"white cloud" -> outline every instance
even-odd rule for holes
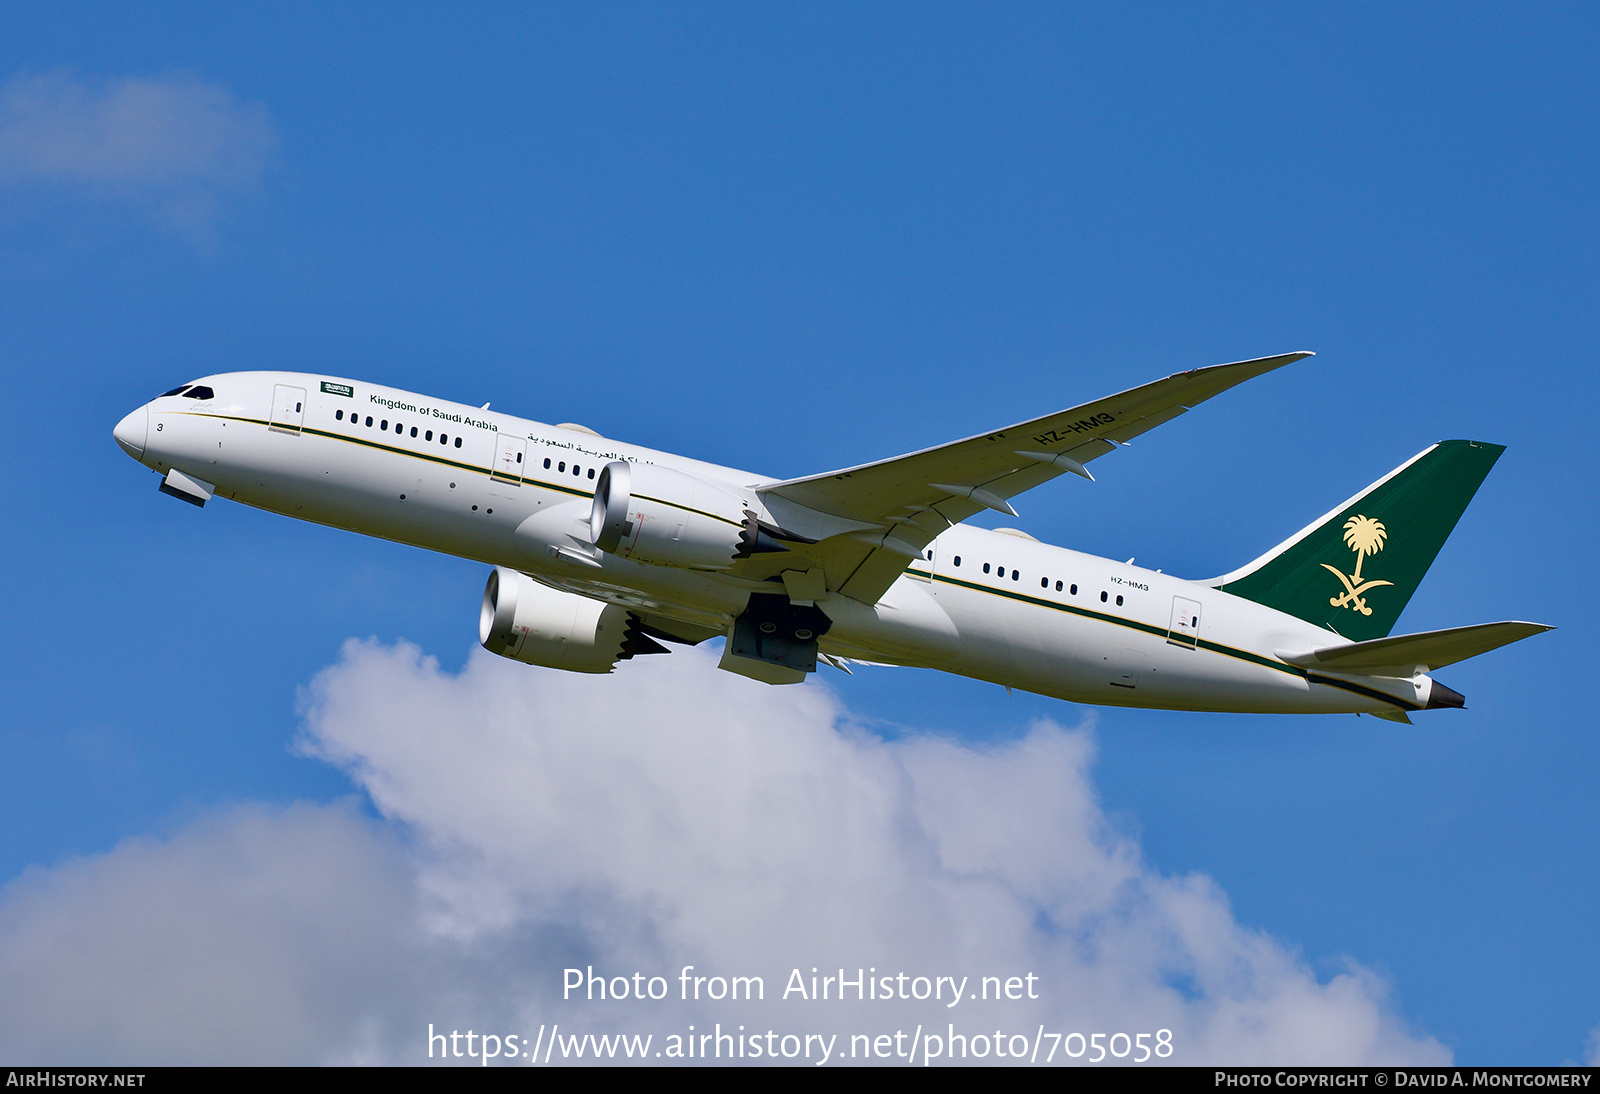
[[[7,887],[0,915],[0,1050],[8,1058],[67,1062],[258,1061],[316,1057],[327,1043],[351,1039],[353,1022],[385,986],[405,977],[389,964],[393,950],[406,942],[404,910],[414,898],[411,878],[396,847],[346,808],[299,806],[283,811],[248,809],[197,824],[168,841],[131,839],[107,854],[47,870],[33,869]]]
[[[1600,1067],[1600,1025],[1593,1029],[1586,1039],[1584,1058],[1585,1066],[1594,1067]]]
[[[163,843],[141,842],[14,882],[0,903],[0,979],[23,985],[43,1004],[0,1003],[0,1053],[55,1058],[163,1060],[230,1057],[215,1046],[246,1046],[276,1060],[419,1059],[427,1025],[534,1036],[543,1022],[574,1032],[684,1033],[688,1025],[842,1035],[924,1029],[972,1034],[1172,1030],[1174,1062],[1441,1063],[1449,1055],[1436,1041],[1410,1033],[1388,1007],[1383,983],[1357,965],[1323,983],[1285,945],[1237,923],[1218,888],[1203,876],[1164,878],[1143,863],[1136,844],[1108,827],[1090,785],[1091,734],[1042,723],[1017,744],[981,752],[927,737],[885,743],[855,728],[824,687],[770,688],[721,672],[698,650],[630,663],[610,678],[559,674],[479,655],[453,675],[411,648],[354,643],[309,689],[304,748],[341,766],[369,793],[386,823],[364,823],[343,807],[307,807],[218,818]],[[791,969],[963,977],[1035,975],[1039,999],[997,1002],[806,1002],[780,999]],[[608,975],[662,975],[673,993],[667,1002],[563,1002],[560,970],[591,965]],[[679,968],[691,963],[701,975],[762,975],[765,1002],[677,1002]]]
[[[185,76],[101,79],[58,70],[42,74],[19,74],[0,86],[0,183],[67,186],[76,192],[130,203],[180,225],[193,226],[214,218],[225,195],[249,192],[259,184],[277,149],[278,136],[264,105],[240,103],[225,89]]]

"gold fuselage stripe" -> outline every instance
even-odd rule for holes
[[[499,481],[515,481],[580,497],[593,497],[593,492],[527,476],[509,476],[493,470],[423,452],[419,452],[346,434],[307,426],[293,427],[255,418],[220,414],[179,411],[185,415],[233,421],[317,436],[418,459],[465,471],[484,474]],[[742,523],[668,500],[640,494],[637,497],[721,522],[742,529]]]
[[[1199,639],[1195,644],[1198,648],[1304,678],[1312,683],[1339,688],[1409,710],[1423,709],[1420,705],[1352,682],[1319,675],[1285,662],[1209,640]],[[932,573],[932,580],[1110,624],[1164,638],[1169,634],[1168,629],[1109,614],[978,583],[943,574]]]
[[[1195,642],[1198,648],[1304,678],[1309,682],[1342,689],[1408,710],[1424,709],[1421,705],[1348,681],[1318,675],[1281,661],[1205,639]],[[1159,637],[1167,637],[1167,629],[1113,615],[936,573],[929,574],[932,580],[1122,627]],[[482,467],[321,429],[302,426],[294,431],[415,458],[461,470],[493,476],[493,471]],[[280,429],[292,428],[260,419],[220,414],[183,411],[186,415],[228,420]],[[522,478],[527,482],[542,488],[583,497],[593,497],[593,492],[541,480]],[[742,526],[721,517],[659,498],[650,497],[646,499],[736,526]]]

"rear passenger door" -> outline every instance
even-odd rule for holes
[[[1198,601],[1174,595],[1171,619],[1167,638],[1169,643],[1193,649],[1197,646],[1201,607]]]

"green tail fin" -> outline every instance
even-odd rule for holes
[[[1354,642],[1386,637],[1472,498],[1505,446],[1453,439],[1432,446],[1254,562],[1207,584],[1327,628]]]

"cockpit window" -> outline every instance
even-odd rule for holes
[[[190,385],[186,384],[163,393],[157,398],[165,398],[179,395],[188,389]]]
[[[184,393],[184,397],[205,400],[209,400],[214,398],[214,392],[212,388],[206,386],[196,385]]]

